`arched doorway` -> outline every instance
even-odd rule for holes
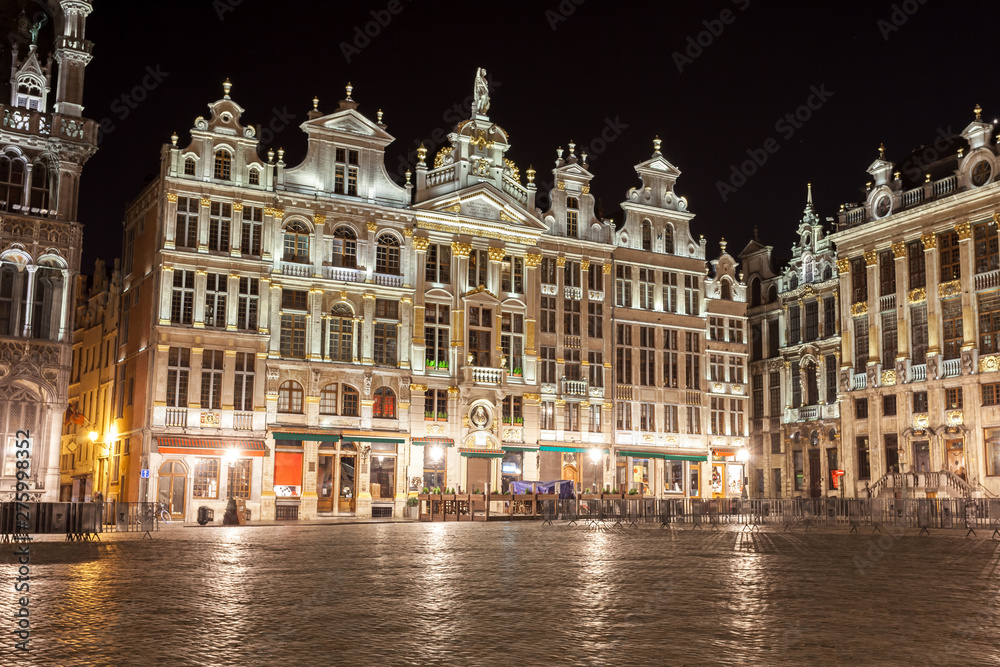
[[[186,481],[186,471],[182,463],[175,461],[167,461],[160,466],[158,474],[158,488],[157,501],[165,504],[172,518],[183,519],[185,515]]]

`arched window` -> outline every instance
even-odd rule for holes
[[[189,157],[185,160],[184,169],[184,174],[193,176],[195,173],[196,164],[194,158]]]
[[[277,411],[280,413],[292,413],[301,414],[303,405],[303,388],[299,383],[288,379],[279,386],[278,395],[278,404]]]
[[[354,326],[353,313],[348,305],[344,303],[338,303],[332,308],[329,323],[329,337],[328,358],[334,361],[347,362],[353,362],[353,338]]]
[[[36,162],[32,167],[31,191],[30,196],[30,204],[31,208],[44,209],[49,209],[49,171],[44,163]]]
[[[53,320],[59,313],[58,302],[60,289],[63,285],[62,274],[59,267],[51,264],[41,264],[35,274],[34,299],[32,306],[32,318],[30,336],[37,339],[51,339],[58,330],[58,323]]]
[[[828,280],[832,278],[832,268],[830,265],[826,265],[823,270],[823,279],[824,281]]]
[[[260,185],[260,171],[257,169],[249,169],[249,185]]]
[[[18,159],[12,159],[6,156],[0,156],[0,202],[6,202],[6,210],[11,210],[13,205],[21,205],[23,200],[23,194],[25,174],[25,163]]]
[[[4,263],[0,271],[0,335],[6,336],[11,335],[18,335],[16,317],[15,304],[22,300],[21,291],[25,272],[18,272],[12,263]]]
[[[320,415],[336,415],[338,408],[338,383],[332,383],[322,388],[320,398]]]
[[[230,155],[227,151],[220,149],[215,152],[214,177],[220,180],[231,181],[231,167],[232,159]]]
[[[803,283],[810,283],[813,281],[814,271],[814,263],[811,257],[807,257],[803,259]]]
[[[751,280],[750,293],[751,291],[750,300],[750,307],[753,307],[761,305],[761,285],[759,280],[756,277]]]
[[[377,238],[376,267],[376,272],[391,275],[400,275],[400,245],[398,240],[393,236],[389,234],[383,234]]]
[[[333,266],[348,268],[356,268],[357,264],[357,238],[353,230],[348,227],[341,227],[337,228],[334,232],[333,237],[333,245],[332,262]]]
[[[309,231],[305,224],[299,221],[293,221],[285,227],[283,238],[283,259],[288,262],[303,263],[309,263]]]
[[[671,225],[667,224],[664,230],[664,252],[670,254],[674,254],[674,239],[673,230]]]
[[[645,251],[652,251],[652,228],[649,220],[643,220],[641,226],[641,235],[642,249]]]
[[[789,290],[793,290],[797,288],[799,284],[799,282],[797,274],[793,274],[790,279],[789,284]]]
[[[393,391],[387,387],[379,387],[375,392],[374,396],[373,411],[373,418],[392,419],[396,419],[396,400]]]
[[[767,303],[772,303],[777,301],[777,289],[775,285],[771,284],[768,288],[767,297]]]
[[[342,394],[343,392],[341,414],[343,416],[359,416],[359,394],[357,389],[349,385],[342,385]]]
[[[723,280],[721,284],[721,299],[726,300],[731,300],[732,298],[731,288],[730,284],[727,280]]]

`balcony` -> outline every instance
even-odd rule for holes
[[[498,386],[504,384],[506,373],[504,369],[486,367],[470,366],[464,366],[466,380],[481,385]]]
[[[312,276],[312,266],[309,264],[305,264],[293,262],[283,261],[280,264],[280,272],[284,275],[296,277],[302,277],[307,278]]]
[[[166,408],[164,425],[168,427],[187,427],[188,415],[188,410],[185,408]]]
[[[581,336],[564,336],[564,347],[576,349],[581,347]]]
[[[579,380],[571,380],[563,379],[562,384],[563,389],[562,392],[564,395],[579,396],[587,396],[587,382]]]
[[[856,373],[853,375],[852,390],[866,389],[867,385],[867,377],[866,373],[862,372],[863,373]]]
[[[329,266],[323,266],[323,277],[330,280],[345,282],[362,282],[364,279],[364,272],[356,268],[352,268]]]
[[[633,400],[633,387],[630,385],[617,385],[616,389],[615,398],[622,401],[629,401]]]
[[[233,415],[233,430],[253,430],[253,412],[235,412]]]
[[[895,309],[896,305],[896,296],[895,293],[881,296],[879,300],[880,312],[891,311]]]
[[[910,365],[910,374],[911,382],[922,381],[926,381],[927,377],[927,369],[925,364],[918,365]]]
[[[941,377],[943,378],[958,377],[961,373],[961,359],[948,359],[942,361],[942,368]]]
[[[818,419],[820,415],[820,406],[816,405],[812,405],[808,406],[803,406],[798,409],[798,420],[805,421],[812,421]]]
[[[995,288],[1000,286],[1000,269],[978,274],[974,278],[974,289],[978,291]]]
[[[373,282],[379,286],[388,287],[402,287],[403,279],[401,275],[396,275],[377,273],[373,273]]]
[[[566,286],[564,288],[564,297],[567,299],[573,299],[578,300],[582,299],[582,287]]]

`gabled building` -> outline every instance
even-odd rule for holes
[[[85,67],[90,60],[92,45],[85,37],[85,23],[93,5],[85,0],[62,0],[51,5],[55,14],[51,29],[43,22],[31,25],[23,14],[15,23],[17,29],[11,33],[9,101],[0,107],[0,334],[0,490],[13,489],[16,482],[15,442],[27,437],[31,444],[29,486],[44,500],[58,501],[60,490],[60,464],[63,420],[68,408],[73,339],[73,321],[83,228],[77,217],[77,201],[82,167],[96,151],[97,125],[82,117],[82,95]],[[57,81],[54,102],[50,110],[50,91],[54,58]]]

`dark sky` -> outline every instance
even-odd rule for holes
[[[653,135],[661,136],[664,156],[683,171],[676,188],[697,215],[692,229],[710,239],[709,253],[723,235],[738,252],[759,225],[762,240],[785,255],[804,204],[806,182],[811,180],[821,216],[833,216],[842,202],[857,201],[880,142],[885,142],[889,159],[899,161],[916,146],[934,141],[940,131],[960,132],[980,102],[989,121],[1000,114],[994,52],[1000,15],[991,4],[928,0],[802,3],[725,0],[702,2],[607,2],[599,0],[544,0],[527,2],[331,1],[216,0],[96,1],[87,34],[95,44],[85,90],[86,116],[113,126],[84,172],[80,218],[86,225],[83,272],[90,273],[95,257],[119,256],[123,208],[157,168],[159,149],[176,129],[185,145],[193,122],[220,93],[224,78],[233,80],[233,98],[246,109],[243,123],[266,126],[287,113],[295,117],[268,144],[286,149],[286,163],[295,164],[305,152],[305,135],[298,129],[316,94],[322,111],[333,112],[349,79],[362,112],[372,118],[380,107],[396,142],[387,149],[388,171],[394,175],[419,142],[454,125],[454,107],[471,95],[476,67],[485,67],[495,83],[490,116],[511,135],[510,157],[524,170],[533,163],[540,183],[549,180],[556,147],[575,139],[579,148],[590,145],[593,188],[606,216],[621,222],[620,202],[638,181],[631,166],[651,156]],[[761,159],[765,142],[773,151],[743,186],[723,198],[718,187],[751,152]],[[151,69],[163,79],[129,109],[120,98],[142,84]],[[780,120],[797,112],[810,118],[796,127]],[[812,110],[800,109],[818,89],[826,92]],[[376,25],[372,10],[388,25]],[[357,37],[367,27],[374,36]]]

